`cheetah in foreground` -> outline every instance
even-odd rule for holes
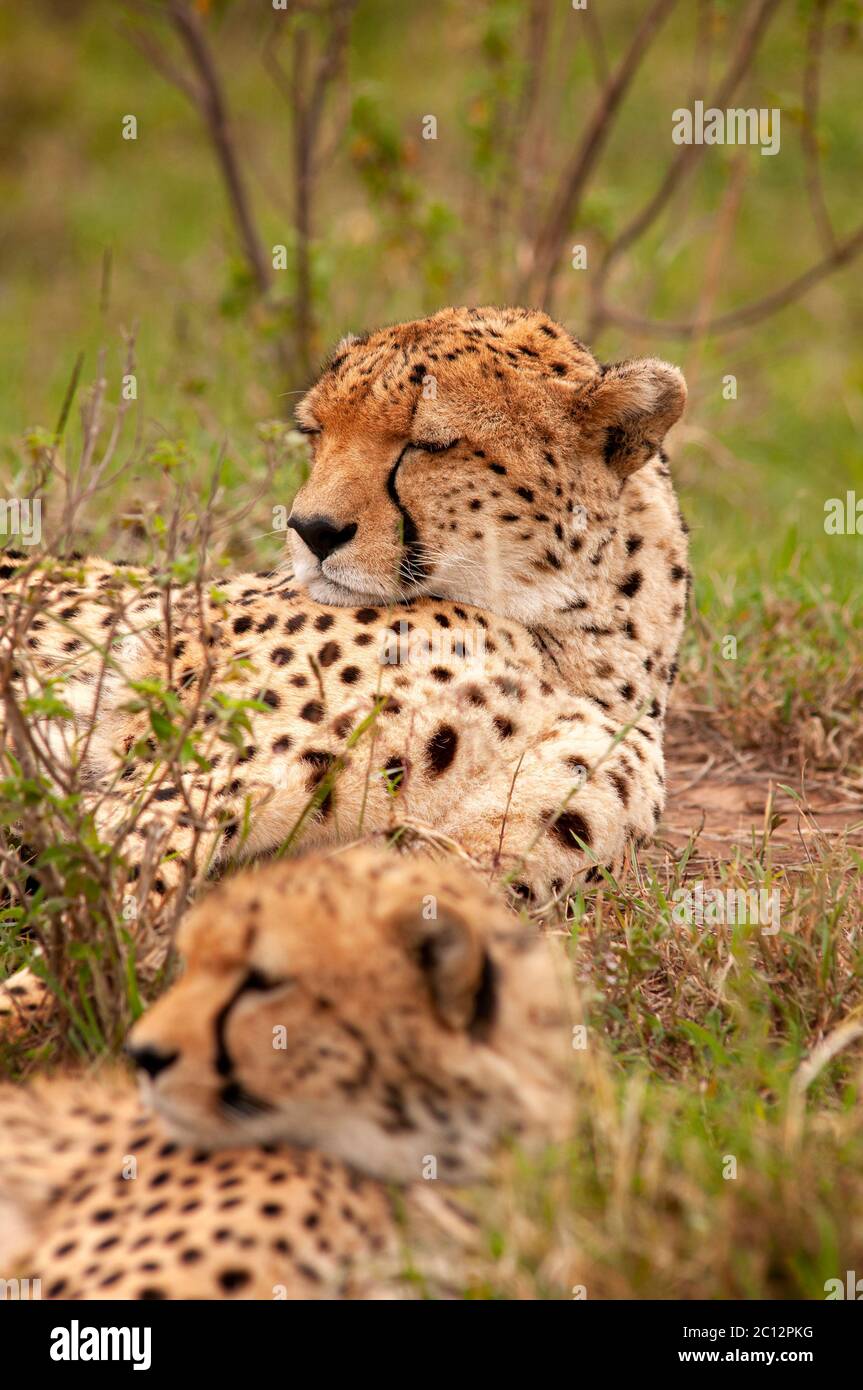
[[[12,557],[0,569],[0,610],[12,635],[17,689],[57,676],[73,719],[43,735],[53,757],[78,759],[101,833],[109,842],[135,821],[123,851],[132,881],[157,835],[163,857],[152,887],[162,906],[184,885],[190,864],[222,865],[290,847],[326,847],[416,823],[454,841],[538,912],[579,880],[594,882],[653,834],[664,804],[663,721],[682,631],[688,578],[686,536],[661,444],[686,403],[680,371],[654,358],[601,365],[583,345],[540,311],[456,308],[341,343],[296,412],[313,454],[310,477],[295,497],[288,525],[293,566],[270,574],[242,575],[216,589],[168,587],[145,571],[94,560],[23,566]],[[197,758],[171,777],[147,714],[129,693],[160,679],[181,702]],[[225,736],[225,697],[255,701],[248,738],[238,749]],[[0,1011],[16,1012],[32,987],[18,979],[13,993],[0,991]]]
[[[560,973],[549,940],[524,925],[473,875],[457,865],[365,848],[271,865],[227,880],[203,897],[179,929],[186,973],[132,1030],[129,1049],[140,1071],[153,1116],[124,1081],[70,1080],[0,1088],[0,1278],[41,1278],[43,1298],[70,1299],[411,1297],[416,1285],[398,1281],[410,1240],[426,1241],[433,1266],[463,1280],[469,1219],[437,1189],[483,1178],[503,1136],[543,1143],[564,1136],[569,1122],[569,1029]]]

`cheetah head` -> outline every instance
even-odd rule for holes
[[[527,932],[477,880],[454,867],[358,848],[328,859],[318,855],[227,880],[191,911],[180,932],[186,968],[182,978],[132,1030],[129,1046],[148,1098],[178,1140],[207,1148],[279,1141],[319,1149],[375,1177],[407,1183],[428,1175],[461,1182],[481,1174],[503,1134],[548,1141],[565,1126],[571,1093],[566,1081],[568,1030],[549,942]]]
[[[288,524],[295,574],[318,602],[340,605],[404,602],[425,594],[483,607],[524,623],[538,622],[568,599],[587,551],[584,534],[608,524],[627,478],[658,452],[666,432],[682,413],[686,388],[678,369],[651,358],[602,367],[582,344],[538,310],[445,309],[429,318],[343,340],[297,410],[298,427],[309,436],[313,456],[310,476],[296,496]]]

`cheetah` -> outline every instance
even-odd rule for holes
[[[471,1214],[436,1189],[452,1192],[490,1175],[498,1144],[509,1135],[525,1146],[565,1137],[570,1120],[570,1032],[564,978],[548,938],[524,924],[473,873],[453,863],[364,847],[246,870],[205,893],[180,926],[185,973],[132,1029],[128,1048],[144,1084],[141,1098],[123,1077],[51,1080],[0,1088],[0,1277],[38,1279],[47,1299],[227,1299],[411,1297],[416,1285],[400,1282],[407,1240],[427,1251],[430,1273],[455,1295],[470,1251]]]
[[[135,820],[125,853],[132,876],[153,835],[161,835],[162,861],[152,887],[161,907],[182,889],[190,862],[213,870],[291,847],[323,848],[416,823],[457,842],[478,865],[504,879],[515,896],[540,913],[577,882],[600,882],[653,834],[664,804],[663,723],[684,621],[688,580],[687,539],[662,442],[685,408],[685,385],[679,369],[653,358],[602,365],[584,345],[539,310],[453,308],[341,342],[297,409],[298,428],[309,438],[312,471],[296,495],[288,523],[290,563],[275,572],[235,577],[215,590],[169,586],[145,571],[98,560],[49,562],[45,570],[7,558],[0,571],[0,595],[14,639],[17,681],[29,690],[47,675],[60,679],[70,717],[54,752],[78,758],[107,839]],[[146,714],[128,692],[161,679],[181,703],[197,755],[173,781],[152,769],[159,748]],[[222,695],[254,702],[242,749],[226,742]],[[19,978],[0,998],[0,1010],[13,1015],[35,986]]]

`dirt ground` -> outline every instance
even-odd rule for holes
[[[656,846],[680,851],[694,833],[698,836],[691,866],[719,859],[728,860],[737,851],[747,855],[761,848],[766,828],[772,822],[772,859],[790,869],[804,866],[809,858],[820,858],[842,836],[847,844],[863,848],[863,787],[833,773],[815,768],[791,769],[777,756],[774,766],[763,750],[740,751],[725,737],[714,716],[680,699],[670,710],[666,736],[667,802]]]

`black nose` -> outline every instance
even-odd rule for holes
[[[324,516],[316,515],[306,518],[290,517],[287,525],[296,531],[304,542],[321,561],[325,560],[328,556],[351,540],[356,533],[357,525],[353,523],[340,528]]]
[[[154,1078],[173,1063],[179,1055],[178,1051],[164,1052],[153,1046],[147,1044],[139,1046],[127,1045],[126,1050],[136,1066],[146,1072],[150,1077]]]

